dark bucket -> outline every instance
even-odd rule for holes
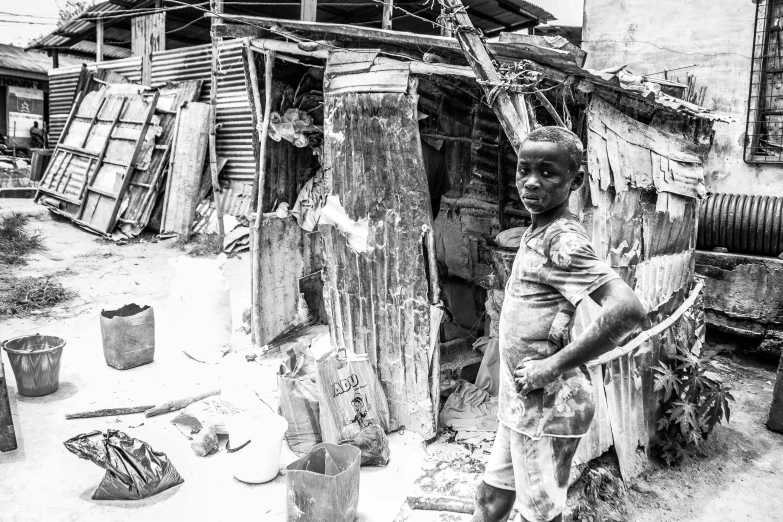
[[[108,365],[119,370],[125,370],[153,362],[155,348],[154,317],[153,309],[149,306],[140,306],[134,303],[123,306],[117,310],[102,310],[100,317],[100,322],[105,360]]]
[[[314,446],[308,454],[286,467],[287,499],[287,522],[353,522],[356,517],[359,493],[361,451],[356,447],[349,445],[340,446],[328,443],[322,443]]]
[[[36,334],[31,336],[23,336],[3,341],[2,346],[7,354],[16,379],[17,387],[19,395],[34,397],[46,395],[56,392],[59,386],[59,375],[62,352],[66,342],[59,337]]]

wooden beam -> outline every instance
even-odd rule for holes
[[[96,23],[96,62],[102,62],[104,58],[104,19],[99,19]]]
[[[262,51],[270,50],[281,53],[302,56],[324,60],[328,59],[329,50],[325,48],[304,49],[295,43],[269,39],[252,38],[250,42],[251,48]],[[411,61],[409,62],[410,71],[415,74],[430,75],[430,74],[452,76],[459,76],[471,78],[475,78],[473,71],[468,67],[445,64]],[[395,63],[405,63],[404,61],[378,56],[373,64],[379,66]]]
[[[393,2],[395,0],[385,0],[383,5],[382,22],[382,29],[387,30],[392,30]]]
[[[301,0],[300,13],[300,19],[305,21],[315,22],[317,17],[317,0]]]
[[[264,90],[265,94],[264,113],[259,146],[259,162],[258,179],[253,182],[259,187],[256,208],[256,217],[251,230],[251,302],[252,306],[251,315],[251,326],[254,344],[257,349],[262,349],[261,329],[260,328],[262,315],[260,295],[263,290],[261,286],[261,260],[258,250],[260,243],[262,219],[264,211],[263,205],[266,170],[266,164],[267,146],[272,108],[273,72],[275,57],[275,51],[265,51],[264,56],[265,77]]]
[[[210,167],[219,236],[219,243],[222,249],[225,234],[223,220],[222,191],[219,184],[217,167],[218,161],[216,150],[216,142],[217,122],[216,117],[217,95],[219,76],[219,45],[223,40],[212,35],[210,90],[210,112],[209,141]],[[224,13],[223,0],[210,0],[210,9],[213,13],[220,14]],[[220,17],[214,17],[211,21],[213,28],[224,23]]]
[[[498,87],[502,80],[494,65],[493,60],[479,34],[474,31],[473,25],[460,0],[439,0],[449,14],[446,18],[452,23],[452,28],[469,64],[473,70],[477,79],[483,82],[482,87],[489,103],[495,112],[514,150],[518,151],[523,139],[529,134],[530,130],[527,111],[523,96],[518,93],[512,93],[503,88]]]

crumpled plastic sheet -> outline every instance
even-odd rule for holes
[[[361,466],[375,466],[379,467],[386,466],[390,459],[390,450],[387,437],[380,425],[372,424],[361,429],[358,435],[352,440],[341,441],[340,444],[349,444],[358,447],[361,451]]]
[[[86,459],[107,470],[105,476],[92,496],[92,500],[138,500],[150,497],[184,482],[182,478],[164,453],[155,451],[145,442],[128,436],[124,433],[117,430],[107,430],[106,434],[99,431],[79,435],[64,442],[66,448],[81,458]]]
[[[278,142],[284,139],[292,143],[299,148],[306,147],[309,143],[306,133],[312,133],[320,130],[313,123],[312,117],[308,114],[295,108],[290,108],[281,116],[276,112],[271,113],[271,120],[269,126],[269,138]]]

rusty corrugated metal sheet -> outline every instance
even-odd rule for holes
[[[325,102],[325,135],[330,137],[325,143],[325,180],[333,195],[337,195],[351,220],[369,218],[368,251],[360,254],[351,249],[342,233],[332,226],[320,227],[324,243],[325,280],[324,293],[334,343],[359,353],[368,353],[377,370],[389,402],[392,429],[404,426],[429,438],[435,434],[435,417],[429,384],[430,307],[427,296],[428,286],[422,254],[422,234],[431,223],[426,182],[417,129],[415,97],[402,94],[348,94],[337,96],[327,96]]]
[[[648,310],[648,317],[654,325],[666,318],[683,303],[689,292],[692,281],[698,200],[689,198],[678,211],[678,217],[658,210],[658,195],[652,190],[630,187],[616,193],[608,188],[619,173],[613,172],[617,161],[607,161],[606,126],[600,116],[614,117],[614,113],[593,111],[588,119],[588,163],[591,168],[589,198],[581,198],[587,228],[598,256],[606,260],[635,290]],[[674,349],[672,343],[680,343],[682,348],[689,349],[694,337],[693,313],[678,319],[667,332],[644,343],[637,350],[603,365],[592,367],[593,384],[602,388],[605,395],[606,417],[597,416],[583,446],[579,450],[579,458],[583,461],[598,457],[607,447],[607,427],[618,457],[623,477],[627,480],[636,476],[646,465],[651,439],[654,434],[659,395],[654,391],[652,367]],[[573,334],[577,335],[591,322],[597,311],[597,305],[588,300],[578,306]],[[634,121],[629,123],[621,139],[632,141],[641,138],[633,133],[653,133],[660,137],[658,130]],[[673,155],[682,142],[673,139],[665,142]]]
[[[663,304],[668,302],[670,298],[684,287],[691,283],[693,275],[694,250],[687,250],[676,254],[657,256],[636,265],[635,276],[636,283],[634,289],[637,295],[648,312],[653,311]]]
[[[321,270],[321,243],[318,231],[308,232],[302,229],[293,218],[279,218],[273,212],[263,215],[260,241],[257,250],[260,260],[260,283],[263,290],[258,297],[257,305],[260,307],[262,320],[259,326],[260,344],[265,344],[282,331],[296,316],[299,297],[299,279],[305,276]]]
[[[217,132],[216,141],[217,155],[227,158],[227,163],[221,173],[221,178],[230,181],[252,182],[255,171],[255,162],[252,143],[252,121],[248,103],[242,60],[243,44],[242,40],[230,40],[220,45],[220,73],[218,82],[216,116],[217,122],[221,125]],[[199,79],[204,81],[200,101],[208,103],[211,86],[211,45],[202,45],[185,49],[162,51],[153,53],[152,66],[152,86],[159,86],[168,81],[180,81],[188,79]]]

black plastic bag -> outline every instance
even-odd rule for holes
[[[183,480],[165,454],[153,451],[147,443],[131,437],[117,430],[107,430],[106,435],[99,431],[79,435],[64,442],[66,448],[81,458],[89,460],[108,471],[92,496],[92,500],[137,500],[150,497],[183,482]]]
[[[381,427],[372,423],[371,425],[364,427],[354,439],[341,441],[339,445],[348,444],[358,447],[361,451],[361,466],[375,466],[382,467],[387,465],[389,461],[390,453],[388,438]]]

